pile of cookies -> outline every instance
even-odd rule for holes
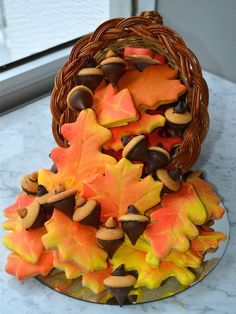
[[[67,105],[77,114],[77,120],[73,123],[63,125],[61,132],[69,144],[67,148],[56,147],[50,154],[53,164],[51,169],[43,169],[23,177],[21,183],[22,191],[15,203],[3,212],[8,219],[3,227],[11,232],[4,236],[4,244],[11,250],[6,267],[6,271],[21,280],[38,275],[46,281],[55,276],[64,276],[63,288],[55,285],[55,289],[65,292],[79,281],[84,289],[90,289],[96,297],[97,302],[117,303],[121,305],[141,301],[141,288],[145,286],[151,289],[156,289],[169,277],[174,276],[183,285],[188,286],[195,280],[194,269],[200,267],[206,253],[217,248],[219,242],[225,239],[224,235],[211,227],[215,219],[220,219],[224,213],[220,200],[211,187],[197,172],[184,174],[181,169],[170,167],[170,163],[182,142],[184,134],[192,119],[191,108],[188,102],[187,91],[179,76],[178,71],[170,66],[164,56],[147,48],[127,47],[122,51],[107,51],[106,56],[98,65],[92,57],[88,59],[78,73],[76,83],[67,96]]]

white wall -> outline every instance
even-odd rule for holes
[[[164,23],[178,31],[199,59],[203,68],[211,72],[236,82],[236,0],[158,0],[158,10],[164,18]]]

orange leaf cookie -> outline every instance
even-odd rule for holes
[[[193,176],[190,176],[187,180],[187,182],[193,185],[198,195],[205,207],[208,215],[208,220],[215,219],[219,219],[223,216],[224,212],[224,208],[219,205],[221,201],[220,197],[215,193],[211,184],[203,180],[199,177],[193,174]]]
[[[186,252],[189,248],[190,245],[189,240],[198,237],[199,231],[195,225],[200,225],[206,222],[207,215],[204,207],[197,195],[192,185],[188,184],[183,184],[180,190],[176,192],[168,194],[162,199],[162,205],[166,207],[158,209],[151,214],[152,223],[147,228],[144,234],[147,239],[151,242],[154,253],[159,259],[166,257],[172,249],[176,250],[179,252]]]
[[[143,164],[133,164],[125,158],[123,158],[115,165],[107,165],[105,171],[105,175],[99,175],[90,181],[84,182],[83,197],[94,199],[101,204],[101,219],[104,221],[111,216],[115,217],[119,217],[127,212],[127,208],[131,204],[137,207],[141,214],[145,212],[145,211],[159,203],[160,199],[160,194],[163,184],[154,180],[150,175],[141,180]]]
[[[45,233],[45,228],[37,228],[39,229],[31,230],[23,230],[10,233],[3,236],[3,244],[9,249],[18,254],[21,258],[27,262],[34,264],[36,264],[38,261],[43,250],[43,245],[41,239],[41,238]]]
[[[67,279],[73,279],[81,276],[83,272],[82,271],[76,264],[69,262],[64,261],[57,252],[54,252],[54,255],[53,266],[58,269],[64,271]]]
[[[48,233],[41,238],[46,249],[55,250],[60,256],[61,261],[74,263],[77,266],[84,272],[91,271],[106,269],[107,267],[106,261],[107,255],[102,249],[98,247],[95,235],[96,229],[90,226],[84,225],[77,222],[74,222],[58,210],[54,210],[53,216],[49,221],[44,224],[46,228]]]
[[[82,186],[83,181],[93,177],[98,174],[104,174],[106,164],[116,164],[116,159],[101,152],[101,146],[111,138],[111,132],[97,123],[94,111],[90,109],[86,109],[80,113],[75,123],[65,124],[62,128],[62,134],[70,143],[70,148],[64,148],[58,147],[52,150],[51,156],[58,169],[58,173],[55,174],[48,170],[44,169],[39,172],[38,180],[39,184],[44,185],[49,191],[60,183],[65,184],[66,188],[74,188],[80,190]]]
[[[182,138],[178,136],[168,137],[163,137],[158,135],[156,131],[155,131],[148,135],[148,142],[150,146],[155,146],[159,144],[162,144],[164,149],[165,149],[169,152],[171,151],[174,146],[174,145],[178,145],[182,143]]]
[[[132,96],[137,107],[142,107],[150,109],[155,109],[160,105],[174,102],[178,100],[178,97],[186,91],[186,87],[177,79],[178,75],[178,71],[169,67],[168,63],[162,65],[151,65],[145,68],[143,72],[139,72],[138,70],[130,70],[125,72],[122,76],[118,83],[119,90],[120,89],[128,88]]]
[[[15,253],[9,254],[5,270],[8,273],[15,276],[19,280],[23,280],[39,275],[45,276],[52,270],[53,266],[53,256],[51,252],[43,252],[38,261],[37,264],[33,264],[25,261],[20,256]]]
[[[142,111],[140,115],[140,117],[138,121],[131,123],[126,126],[116,127],[109,129],[112,133],[112,139],[109,140],[104,146],[105,149],[112,149],[116,151],[117,151],[123,148],[122,142],[121,141],[121,137],[127,135],[134,135],[142,133],[146,134],[152,132],[155,128],[159,127],[164,126],[165,122],[165,118],[163,116],[159,115],[150,115]]]
[[[216,231],[200,231],[200,232],[199,236],[191,241],[191,250],[192,250],[197,254],[203,257],[203,255],[207,252],[214,251],[218,248],[220,240],[221,241],[225,241],[226,239],[225,233],[224,235],[223,233]]]
[[[124,89],[119,92],[110,84],[106,86],[100,86],[96,89],[95,93],[93,109],[94,109],[97,115],[99,124],[100,124],[109,128],[111,127],[125,125],[132,121],[136,121],[138,118],[138,113],[133,102],[132,98],[128,89]]]
[[[19,231],[23,229],[21,219],[17,213],[17,209],[21,207],[25,207],[32,203],[35,197],[25,194],[21,194],[17,196],[15,203],[4,210],[4,212],[3,212],[5,217],[9,218],[8,220],[3,223],[3,225],[2,225],[5,230],[14,231]]]

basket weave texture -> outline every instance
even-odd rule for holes
[[[67,143],[62,136],[60,131],[63,124],[72,122],[76,120],[76,114],[67,106],[66,99],[68,93],[77,84],[76,80],[77,74],[89,57],[94,57],[97,63],[104,59],[108,50],[118,51],[129,45],[139,47],[147,47],[155,51],[164,55],[167,59],[169,64],[179,71],[180,77],[187,90],[187,99],[193,119],[184,134],[182,143],[168,167],[171,169],[176,167],[181,169],[183,173],[189,170],[199,157],[201,145],[207,133],[209,124],[209,118],[207,109],[208,105],[208,90],[207,85],[202,75],[202,71],[199,63],[195,55],[186,45],[182,38],[173,30],[162,24],[162,18],[159,13],[151,11],[152,12],[144,12],[139,16],[127,18],[117,18],[109,20],[100,25],[93,33],[86,36],[79,40],[75,45],[72,50],[68,60],[60,70],[56,76],[55,83],[51,98],[51,110],[53,118],[52,124],[53,134],[58,145],[66,147]]]

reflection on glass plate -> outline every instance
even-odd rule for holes
[[[128,295],[127,304],[142,303],[160,300],[174,295],[196,284],[210,273],[221,259],[227,246],[229,235],[229,223],[226,211],[223,218],[218,221],[215,221],[214,225],[214,229],[223,233],[227,236],[227,240],[219,244],[219,249],[215,252],[206,254],[203,263],[199,268],[190,270],[196,275],[196,280],[190,286],[185,286],[181,284],[173,277],[169,278],[163,282],[159,288],[153,289],[149,289],[145,287],[134,290]],[[117,304],[108,292],[104,291],[98,294],[94,294],[90,289],[83,287],[80,279],[69,280],[65,278],[64,272],[55,269],[46,277],[37,276],[37,279],[44,284],[52,289],[71,297],[86,301],[104,304],[106,303],[113,304]]]

